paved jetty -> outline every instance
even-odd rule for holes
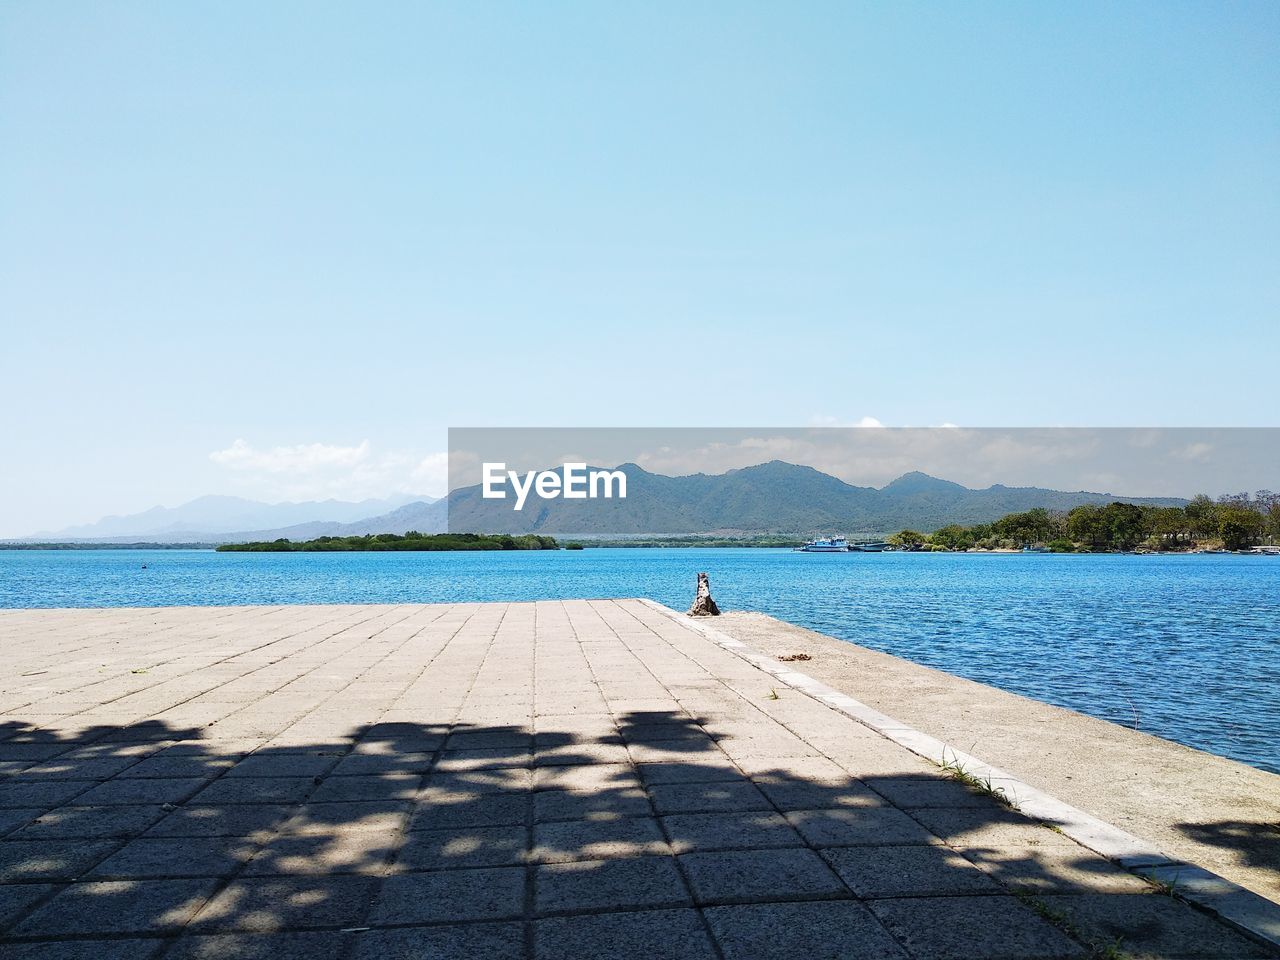
[[[802,651],[812,658],[801,665],[805,673],[916,729],[964,749],[1071,804],[1153,843],[1167,854],[1200,865],[1270,900],[1280,902],[1280,776],[1275,774],[1097,718],[1021,696],[799,627],[763,614],[734,611],[714,621],[717,630],[776,657]]]
[[[746,958],[1058,958],[1118,955],[1213,958],[1270,956],[1266,947],[962,782],[855,720],[775,678],[668,613],[637,600],[560,603],[0,611],[0,955],[7,957],[180,958]]]

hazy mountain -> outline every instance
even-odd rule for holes
[[[168,542],[221,539],[229,534],[305,524],[348,523],[386,514],[411,502],[431,502],[431,498],[407,495],[353,502],[330,499],[323,501],[268,503],[231,496],[202,496],[172,509],[158,506],[138,514],[106,517],[94,523],[37,533],[26,539],[69,541],[83,539],[138,539]]]
[[[718,535],[726,536],[846,534],[852,536],[880,536],[908,527],[930,531],[950,523],[975,524],[1036,507],[1062,511],[1084,503],[1119,501],[1176,506],[1187,501],[1168,498],[1121,497],[1103,493],[994,486],[979,491],[914,471],[881,488],[853,486],[810,467],[773,461],[717,475],[670,477],[652,474],[633,464],[621,465],[629,480],[626,500],[530,500],[520,513],[511,509],[510,501],[482,500],[478,486],[454,491],[447,502],[450,531],[534,533],[568,536]],[[365,523],[377,526],[379,517]]]
[[[627,499],[541,500],[532,495],[522,512],[511,510],[511,500],[482,500],[479,485],[453,491],[447,500],[395,498],[357,503],[263,504],[231,497],[206,497],[172,510],[160,508],[132,517],[105,519],[96,524],[43,535],[39,539],[150,540],[160,542],[234,542],[409,532],[543,533],[562,537],[624,537],[702,535],[741,537],[768,535],[803,537],[826,534],[880,537],[907,527],[928,532],[950,523],[976,524],[1036,507],[1062,511],[1084,503],[1126,502],[1178,506],[1186,500],[1119,496],[1103,493],[996,485],[979,490],[917,472],[908,473],[882,488],[853,486],[808,466],[773,461],[716,475],[667,476],[651,473],[634,464],[620,465],[627,477]],[[267,523],[249,522],[262,517],[275,518]]]

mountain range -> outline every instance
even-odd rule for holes
[[[627,474],[627,499],[531,500],[520,513],[511,509],[511,501],[481,499],[479,486],[455,489],[446,500],[406,497],[379,500],[265,504],[233,497],[203,497],[177,508],[156,508],[130,517],[108,517],[97,523],[33,536],[26,540],[91,541],[230,542],[407,532],[541,533],[562,537],[716,536],[724,537],[844,535],[876,538],[906,527],[929,531],[951,523],[976,524],[1037,507],[1063,511],[1085,503],[1127,502],[1154,505],[1182,505],[1188,501],[1176,498],[1122,497],[1104,493],[995,485],[979,490],[917,472],[908,473],[881,488],[852,485],[813,468],[777,460],[716,475],[663,476],[627,463],[618,468]]]
[[[1180,505],[1187,501],[1173,498],[1119,497],[1104,493],[997,485],[978,490],[918,472],[907,473],[882,488],[855,486],[812,468],[777,460],[716,475],[664,476],[648,472],[633,463],[619,467],[627,476],[627,499],[563,500],[531,500],[520,513],[510,509],[510,501],[481,499],[478,486],[454,490],[448,500],[448,525],[452,532],[540,533],[572,537],[709,536],[721,537],[845,535],[853,537],[879,537],[908,527],[928,532],[951,523],[976,524],[1037,507],[1063,511],[1085,503],[1127,502],[1156,505]]]
[[[158,506],[137,514],[105,517],[97,522],[51,531],[42,531],[22,539],[63,542],[125,540],[148,540],[156,542],[223,541],[243,533],[287,527],[349,523],[388,514],[410,503],[433,503],[433,498],[409,495],[354,501],[335,500],[267,503],[234,496],[207,495],[172,508]]]

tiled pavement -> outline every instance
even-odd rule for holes
[[[251,607],[0,612],[0,956],[111,958],[724,958],[1082,957],[1086,956],[1249,957],[1270,955],[1260,946],[1042,826],[941,775],[936,768],[849,718],[778,682],[664,614],[635,600],[505,605]]]

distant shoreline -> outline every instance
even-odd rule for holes
[[[215,542],[198,542],[174,543],[138,541],[129,543],[99,542],[42,542],[38,543],[14,542],[0,542],[0,551],[49,550],[70,551],[87,550],[214,550],[222,544]]]
[[[299,542],[285,546],[268,543],[235,544],[215,543],[166,543],[137,542],[129,543],[0,543],[0,552],[148,551],[190,551],[236,553],[433,552],[465,552],[477,550],[493,550],[530,549],[496,546],[428,546],[318,547]],[[1254,556],[1267,555],[1256,549],[1235,551],[1194,549],[1155,551],[1085,550],[1066,551],[1026,550],[1014,548],[972,549],[964,550],[929,550],[891,549],[875,553],[944,555],[1127,556]],[[607,549],[752,549],[792,551],[803,542],[798,540],[785,543],[737,541],[690,542],[676,540],[636,541],[599,541],[581,540],[537,549],[556,551]],[[861,555],[864,551],[850,551]]]

